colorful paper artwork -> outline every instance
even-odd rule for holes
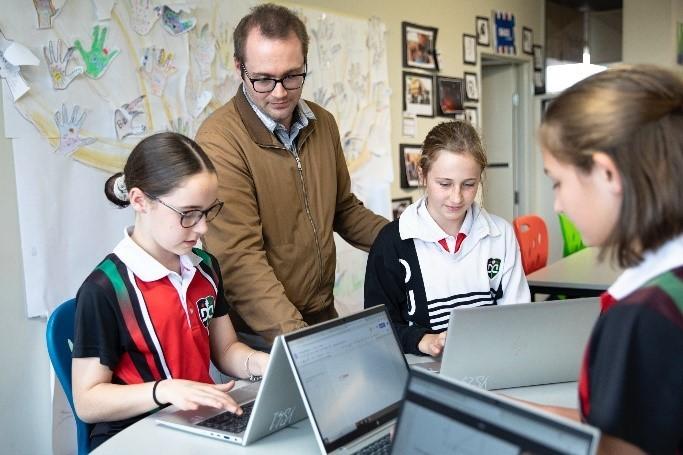
[[[157,9],[154,5],[151,0],[131,0],[132,13],[131,14],[131,26],[135,32],[141,35],[147,35],[151,30],[156,22],[160,18]]]
[[[186,120],[179,116],[175,121],[171,121],[171,123],[167,129],[169,131],[181,134],[185,136],[189,137],[190,131],[190,124],[189,120]]]
[[[115,120],[115,128],[118,140],[121,140],[129,136],[143,134],[146,130],[146,125],[143,123],[134,124],[135,119],[143,113],[141,109],[141,104],[145,96],[142,95],[132,101],[121,106],[121,108],[116,109],[114,114]]]
[[[507,54],[516,54],[515,35],[514,36],[515,22],[515,17],[513,14],[506,12],[494,11],[493,15],[493,19],[495,31],[494,35],[496,52]]]
[[[65,90],[76,77],[84,72],[83,66],[76,66],[72,68],[71,72],[68,71],[69,62],[75,49],[74,47],[67,47],[61,39],[56,42],[50,40],[47,46],[43,46],[44,55],[52,81],[54,90]],[[63,52],[66,47],[66,53]]]
[[[86,116],[85,109],[81,113],[79,105],[75,105],[70,117],[67,106],[62,103],[61,111],[57,111],[54,116],[55,122],[60,133],[59,144],[55,151],[59,155],[64,156],[68,156],[74,153],[79,148],[94,143],[97,139],[89,137],[80,138],[80,130],[85,120]]]
[[[0,31],[0,78],[6,80],[14,102],[31,89],[21,73],[21,65],[30,65],[35,66],[39,64],[39,60],[31,52],[28,48],[17,42],[5,39],[4,35]]]
[[[59,14],[60,10],[55,7],[53,0],[33,0],[34,6],[35,7],[38,19],[38,29],[48,29],[52,28],[52,19]]]
[[[211,65],[215,58],[216,54],[216,41],[209,30],[209,25],[205,24],[197,36],[191,36],[190,43],[190,50],[198,69],[200,80],[204,81],[210,78],[211,74]]]
[[[86,66],[85,74],[92,79],[97,79],[101,77],[117,55],[121,52],[117,49],[110,50],[104,47],[104,43],[106,39],[107,31],[107,27],[101,27],[96,24],[93,28],[92,39],[93,39],[90,50],[86,51],[79,40],[74,41],[74,47],[78,50],[81,57]]]
[[[98,21],[111,20],[111,12],[114,6],[117,2],[117,0],[92,0],[95,10],[96,16]]]
[[[177,12],[166,5],[162,5],[155,8],[155,9],[161,18],[163,28],[170,34],[174,36],[180,35],[193,29],[196,24],[196,17],[187,17],[186,13],[182,11]]]
[[[174,61],[174,54],[170,52],[166,52],[163,48],[159,49],[153,47],[151,48],[145,48],[141,66],[139,69],[143,76],[150,84],[152,93],[158,96],[162,96],[164,90],[169,76],[177,71],[173,63]]]

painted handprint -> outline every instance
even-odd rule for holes
[[[174,54],[170,52],[166,52],[164,48],[158,49],[153,47],[151,48],[145,48],[141,66],[139,69],[143,76],[150,83],[152,93],[158,96],[162,95],[166,85],[169,76],[177,71],[173,63],[174,61]]]
[[[190,133],[190,124],[189,120],[185,120],[181,117],[178,117],[175,121],[171,121],[171,123],[167,129],[169,131],[181,134],[185,136],[189,137]]]
[[[203,81],[211,77],[211,65],[215,57],[216,51],[216,42],[209,30],[209,25],[205,24],[199,33],[190,35],[190,53],[197,66],[200,79]]]
[[[39,64],[39,61],[27,47],[15,41],[7,40],[0,29],[0,79],[5,79],[8,85],[14,101],[16,101],[27,92],[31,89],[21,74],[21,65],[28,65],[35,66]]]
[[[91,0],[94,4],[96,15],[98,21],[108,20],[111,19],[111,12],[113,8],[117,1],[118,0]]]
[[[84,137],[80,137],[80,129],[86,117],[86,112],[84,111],[79,115],[80,109],[78,105],[75,106],[70,117],[66,105],[62,104],[61,111],[56,112],[54,118],[60,134],[60,141],[58,146],[54,152],[62,156],[69,156],[82,146],[88,145],[95,142],[96,138]]]
[[[90,51],[86,51],[79,40],[75,41],[74,46],[79,52],[86,66],[85,74],[92,79],[97,79],[101,77],[112,61],[120,52],[118,49],[108,50],[104,45],[107,33],[107,27],[101,27],[95,24],[92,35],[93,41],[91,45]]]
[[[147,35],[151,30],[156,22],[159,18],[159,16],[154,5],[151,0],[131,0],[132,13],[131,14],[131,26],[135,32],[141,35]]]
[[[129,136],[143,134],[146,130],[146,125],[142,123],[135,125],[133,123],[136,117],[144,113],[139,109],[144,98],[144,94],[132,101],[121,106],[121,108],[116,109],[114,114],[115,120],[115,128],[118,140],[121,140]]]
[[[234,66],[233,59],[234,50],[233,39],[233,27],[225,23],[221,25],[216,42],[216,46],[220,62],[224,68],[231,68]]]
[[[38,29],[47,29],[52,28],[52,19],[61,11],[54,6],[53,0],[33,0],[34,6],[35,7],[38,19]]]
[[[165,5],[155,7],[155,10],[162,20],[162,25],[167,32],[172,35],[175,36],[185,33],[193,29],[196,24],[196,17],[190,17],[186,18],[186,14],[182,11],[177,12]]]
[[[70,60],[75,49],[74,47],[67,48],[66,53],[63,53],[65,45],[61,39],[56,42],[49,40],[48,45],[43,47],[44,54],[48,67],[49,73],[52,79],[54,90],[63,90],[79,75],[83,73],[84,69],[80,66],[74,67],[70,73],[67,69]]]

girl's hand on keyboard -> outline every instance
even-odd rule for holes
[[[186,380],[174,379],[162,380],[158,385],[156,391],[156,395],[159,401],[164,402],[168,402],[183,410],[195,410],[202,406],[206,406],[229,411],[238,415],[242,415],[242,410],[239,406],[227,392],[231,390],[235,384],[234,380],[224,384],[208,384]]]

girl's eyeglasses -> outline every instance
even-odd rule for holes
[[[168,204],[160,199],[145,192],[143,192],[147,197],[160,203],[180,215],[180,225],[184,228],[190,228],[199,223],[202,217],[206,217],[206,222],[208,223],[215,219],[223,207],[223,201],[218,200],[210,207],[204,210],[195,209],[186,211],[182,211]]]

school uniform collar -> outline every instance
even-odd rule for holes
[[[124,237],[112,251],[140,280],[147,282],[156,281],[165,277],[171,274],[177,274],[177,272],[169,270],[154,258],[135,242],[130,236],[133,231],[133,225],[124,229]],[[195,267],[201,262],[201,258],[192,252],[188,254],[180,256],[180,264],[183,269],[190,269]]]
[[[436,242],[450,235],[441,229],[428,212],[425,203],[425,198],[423,197],[414,203],[408,206],[399,219],[399,235],[402,240],[409,239],[419,239],[428,242]],[[468,236],[463,244],[470,244],[479,240],[489,235],[494,236],[502,235],[500,231],[488,214],[478,203],[474,202],[468,210],[460,232],[464,233]]]
[[[652,279],[670,270],[683,265],[683,235],[670,240],[655,251],[649,251],[644,254],[642,262],[636,266],[626,269],[609,288],[607,292],[615,299],[619,300],[627,296],[645,284]]]

